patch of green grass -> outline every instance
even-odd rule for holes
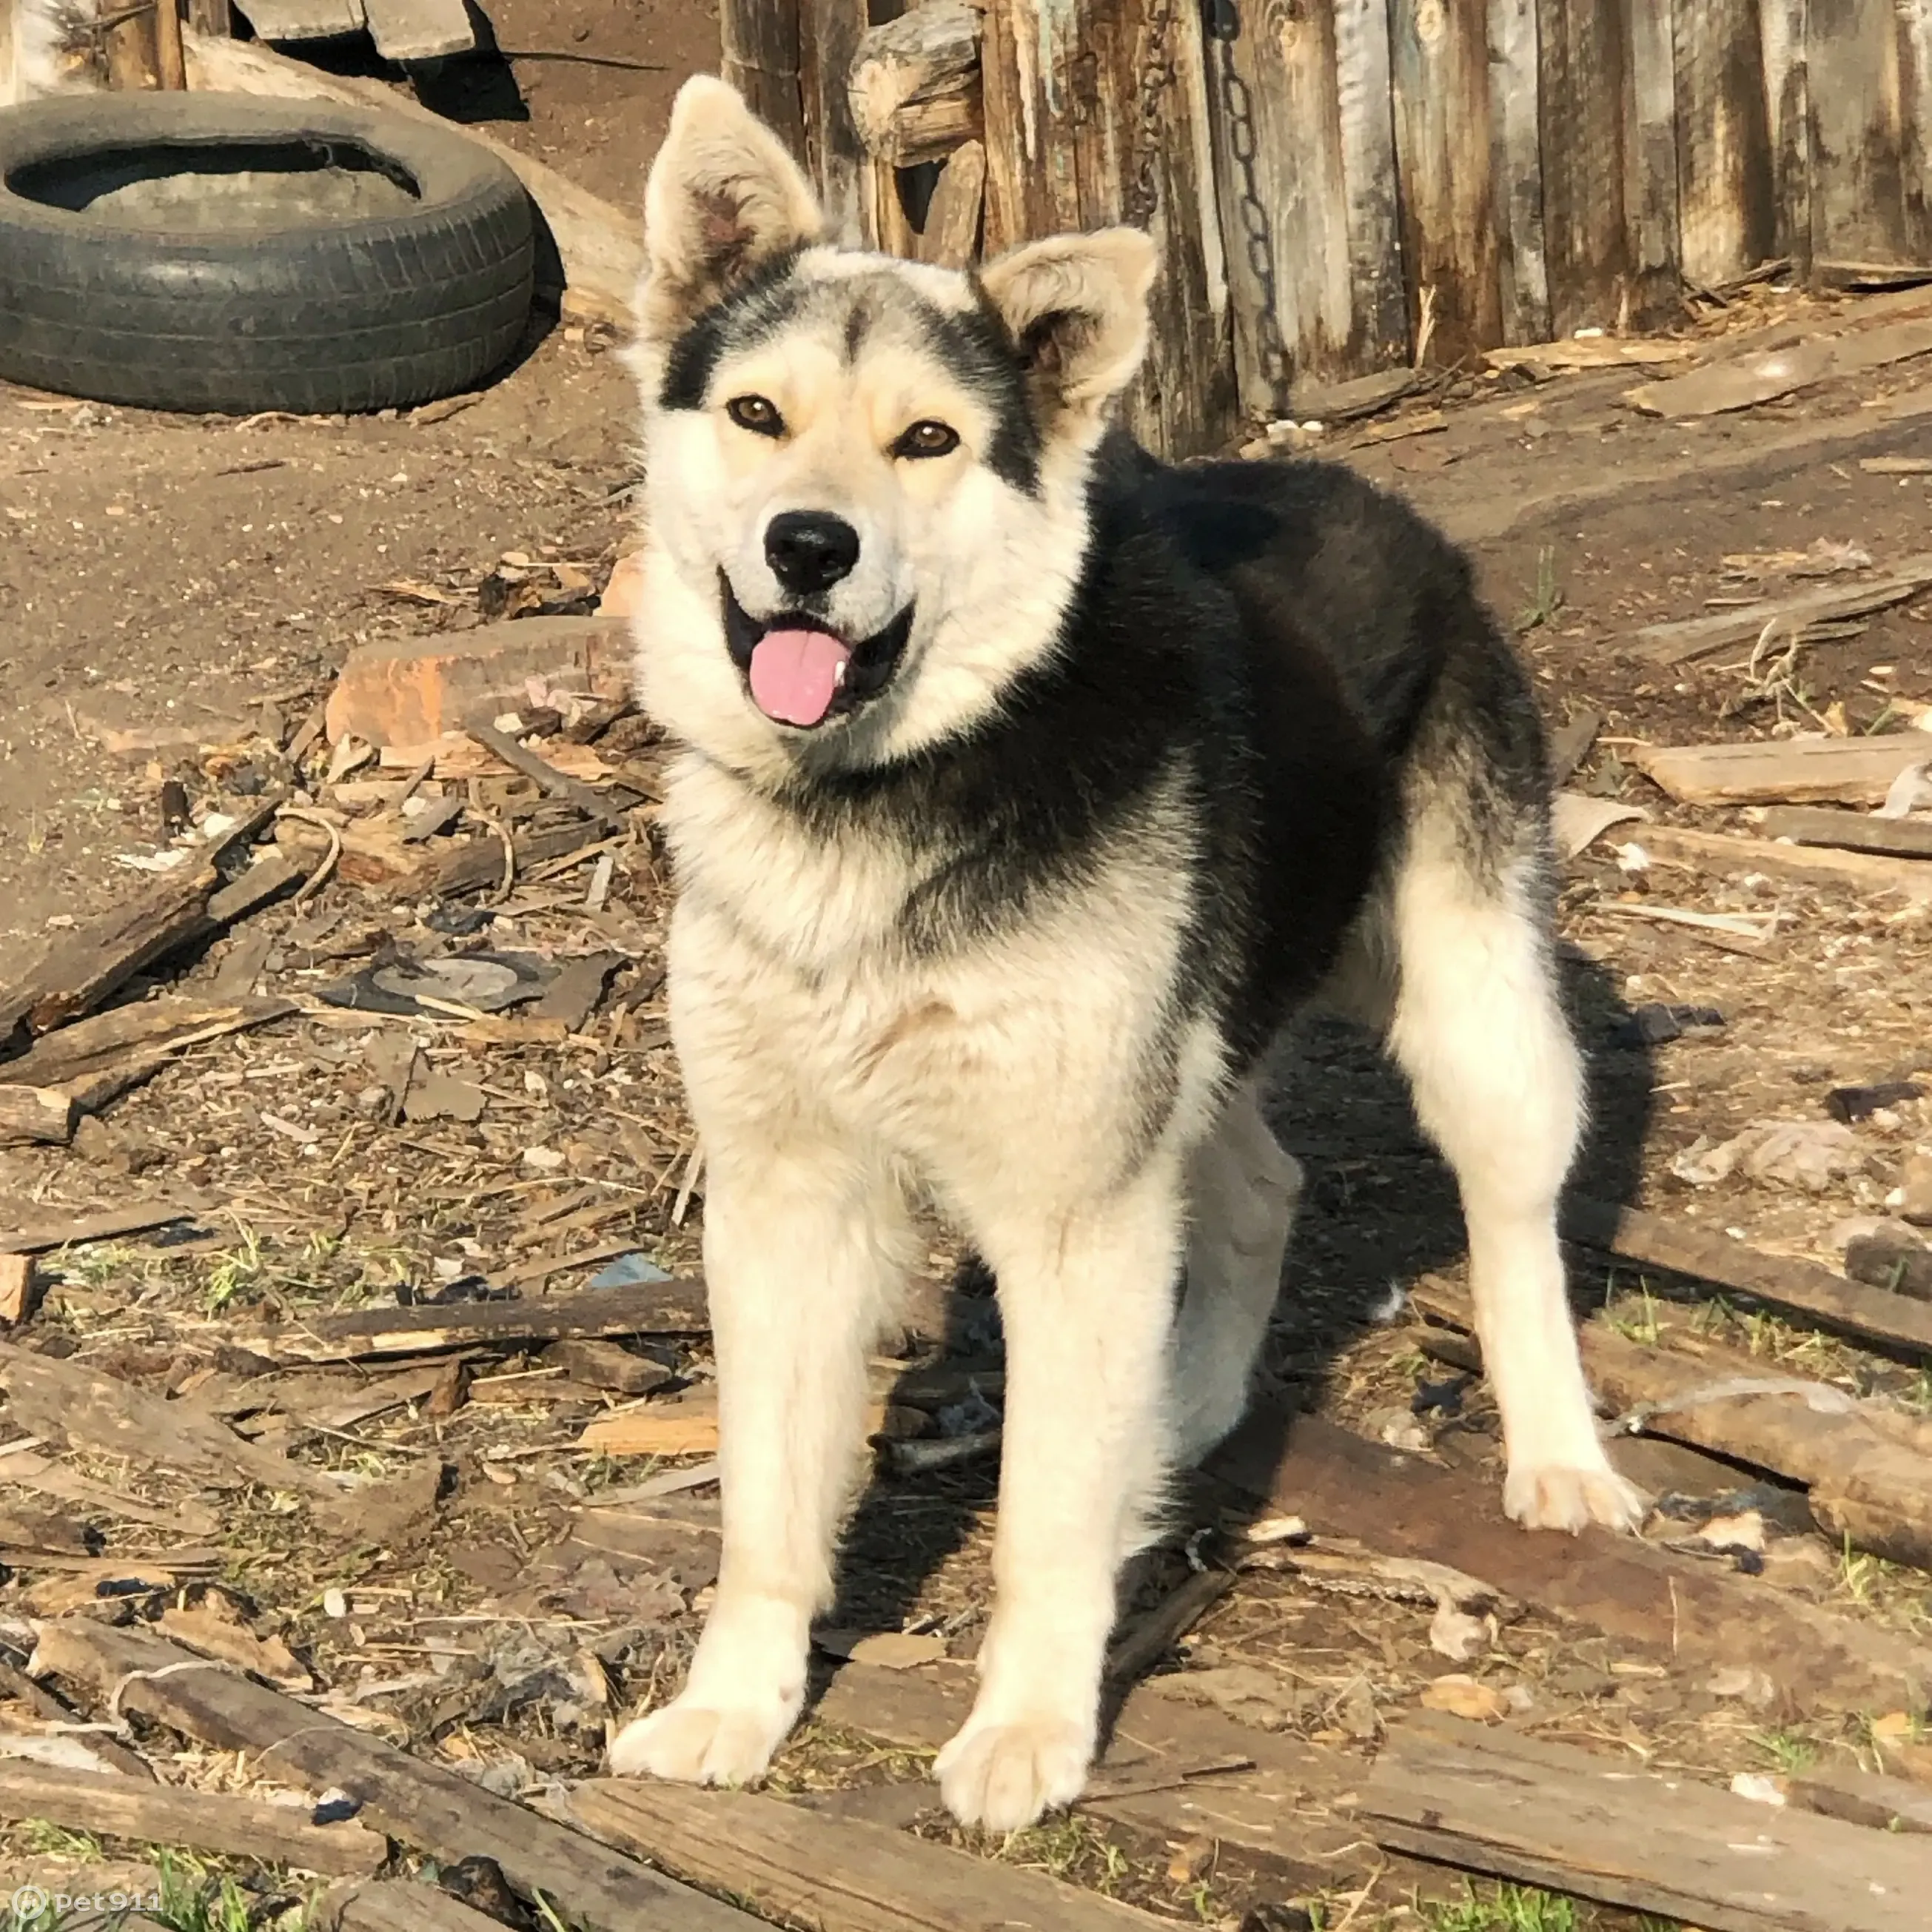
[[[1472,1888],[1466,1888],[1464,1900],[1450,1903],[1425,1903],[1420,1909],[1424,1924],[1432,1932],[1578,1932],[1575,1905],[1570,1899],[1532,1888],[1505,1884],[1489,1888],[1480,1894]]]
[[[1656,1302],[1646,1282],[1640,1287],[1639,1300],[1634,1304],[1627,1300],[1618,1306],[1606,1310],[1605,1322],[1612,1330],[1628,1340],[1651,1347],[1658,1344],[1660,1333]]]
[[[1814,1741],[1795,1732],[1786,1730],[1777,1730],[1754,1734],[1750,1741],[1773,1762],[1779,1772],[1793,1775],[1808,1769],[1817,1758],[1818,1748]]]
[[[1532,599],[1518,614],[1516,627],[1518,634],[1525,634],[1550,624],[1564,605],[1565,596],[1558,578],[1556,566],[1556,551],[1553,547],[1546,546],[1539,550],[1536,586]]]

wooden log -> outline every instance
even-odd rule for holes
[[[0,1065],[0,1074],[9,1081],[43,1086],[69,1084],[91,1078],[134,1058],[142,1059],[267,1023],[297,1010],[292,1002],[269,997],[211,1001],[180,996],[165,996],[124,1006],[70,1023],[42,1036],[26,1054]]]
[[[1387,1552],[1449,1564],[1523,1602],[1650,1652],[1693,1664],[1756,1668],[1798,1708],[1870,1708],[1872,1699],[1916,1698],[1932,1674],[1932,1652],[1707,1564],[1592,1529],[1576,1538],[1527,1534],[1502,1516],[1499,1488],[1364,1440],[1312,1416],[1288,1417],[1268,1406],[1254,1413],[1206,1465],[1209,1477],[1303,1516],[1318,1534],[1352,1537]]]
[[[15,1083],[0,1084],[0,1148],[34,1144],[65,1146],[71,1141],[78,1111],[70,1095],[52,1088]]]
[[[702,1284],[675,1280],[596,1290],[538,1301],[497,1301],[435,1306],[366,1310],[341,1315],[317,1316],[258,1333],[246,1345],[278,1360],[318,1362],[433,1353],[491,1343],[707,1333],[710,1324]]]
[[[1636,1419],[1634,1432],[1653,1433],[1745,1462],[1806,1486],[1815,1517],[1832,1534],[1894,1562],[1932,1568],[1932,1458],[1908,1445],[1840,1391],[1817,1383],[1783,1393],[1716,1396],[1714,1390],[1766,1380],[1766,1364],[1734,1351],[1676,1336],[1668,1348],[1646,1347],[1594,1321],[1582,1324],[1579,1336],[1586,1373],[1600,1401],[1614,1413]],[[1473,1310],[1465,1291],[1432,1279],[1414,1291],[1420,1311],[1473,1333]],[[1796,1384],[1802,1378],[1777,1377]]]
[[[1692,284],[1709,288],[1740,277],[1778,253],[1776,185],[1760,3],[1774,10],[1780,0],[1706,0],[1700,6],[1671,10],[1676,92],[1678,210],[1683,274]]]
[[[331,1824],[314,1824],[299,1810],[237,1796],[146,1782],[116,1774],[57,1769],[28,1762],[0,1762],[0,1817],[16,1821],[38,1820],[74,1831],[92,1832],[142,1844],[156,1844],[258,1859],[328,1876],[368,1876],[380,1868],[390,1856],[387,1839],[352,1820]]]
[[[799,0],[721,0],[718,12],[721,38],[720,75],[743,95],[755,114],[780,136],[797,161],[808,165],[801,80],[801,7]]]
[[[985,17],[982,70],[988,169],[986,226],[989,254],[1024,240],[1126,220],[1148,228],[1159,249],[1149,355],[1123,410],[1126,424],[1153,449],[1172,458],[1221,449],[1231,438],[1236,414],[1233,369],[1226,350],[1228,300],[1210,149],[1201,14],[1183,4],[1140,14],[1089,0],[993,0]]]
[[[1283,10],[1263,0],[1215,0],[1208,10],[1207,80],[1222,229],[1228,238],[1227,261],[1239,401],[1248,416],[1268,419],[1287,414],[1294,382],[1333,380],[1408,357],[1409,302],[1402,277],[1388,8],[1364,0],[1341,0],[1332,8]]]
[[[631,301],[643,266],[640,236],[634,216],[586,190],[554,169],[471,126],[460,131],[496,155],[516,172],[541,213],[556,254],[554,263],[538,249],[538,292],[560,300],[565,314],[627,328],[632,322]],[[448,130],[454,124],[376,80],[328,74],[257,44],[189,33],[184,40],[190,88],[287,99],[321,99],[400,112]],[[776,15],[782,10],[775,4],[760,10]]]
[[[1364,1792],[1360,1815],[1378,1843],[1394,1850],[1720,1932],[1912,1932],[1924,1924],[1925,1853],[1908,1840],[1806,1813],[1760,1804],[1680,1775],[1648,1772],[1632,1756],[1593,1754],[1432,1714],[1397,1725],[1382,1750]]]
[[[1150,1932],[1173,1922],[1025,1868],[985,1859],[881,1825],[838,1818],[776,1798],[743,1792],[702,1792],[668,1784],[592,1780],[575,1786],[568,1800],[571,1816],[590,1834],[694,1883],[726,1890],[781,1922],[811,1924],[816,1932],[978,1932],[985,1927],[1050,1927],[1056,1932]]]
[[[155,0],[155,20],[158,86],[164,91],[185,91],[187,83],[181,19],[177,0]]]
[[[1880,804],[1900,774],[1932,755],[1932,740],[1916,731],[1875,737],[1750,741],[1697,746],[1636,746],[1624,749],[1623,756],[1676,800],[1694,805],[1732,805],[1804,803]]]
[[[144,893],[54,940],[17,980],[0,988],[0,1043],[22,1023],[36,1034],[91,1011],[138,972],[206,929],[206,906],[220,877],[212,864],[203,863],[164,876]]]
[[[613,1932],[754,1932],[756,1921],[514,1803],[495,1796],[460,1775],[424,1762],[280,1693],[223,1670],[193,1667],[192,1652],[142,1634],[73,1618],[38,1626],[33,1674],[59,1676],[114,1698],[117,1710],[143,1715],[220,1750],[242,1751],[261,1772],[317,1789],[339,1788],[360,1802],[367,1823],[447,1865],[477,1856],[495,1860],[512,1887],[526,1897],[541,1893],[556,1916]]]
[[[942,158],[964,142],[980,137],[982,127],[980,79],[981,12],[970,0],[922,0],[922,4],[862,35],[850,63],[847,91],[850,124],[866,151],[894,167]]]
[[[1433,360],[1447,367],[1502,340],[1502,286],[1492,160],[1487,0],[1393,0],[1390,29],[1402,257],[1409,282],[1412,334],[1416,339],[1420,303],[1428,298]]]
[[[1768,1254],[1725,1234],[1697,1228],[1640,1210],[1571,1196],[1562,1209],[1562,1232],[1570,1241],[1730,1290],[1892,1352],[1917,1358],[1932,1352],[1932,1306],[1844,1279],[1801,1258]]]
[[[987,164],[985,148],[978,140],[970,140],[956,148],[946,160],[931,200],[918,244],[918,259],[936,266],[956,270],[967,268],[978,260]]]
[[[7,1388],[11,1419],[31,1433],[88,1449],[175,1468],[214,1487],[233,1489],[253,1483],[268,1488],[334,1500],[343,1494],[340,1486],[325,1473],[236,1435],[189,1400],[166,1400],[92,1370],[82,1362],[39,1354],[11,1343],[0,1343],[0,1384]]]
[[[1763,836],[1802,845],[1820,846],[1912,858],[1932,858],[1932,818],[1886,818],[1868,814],[1806,807],[1790,806],[1766,808],[1755,815]]]
[[[1897,894],[1917,903],[1932,898],[1932,865],[1920,860],[1877,856],[1859,852],[1814,849],[1676,826],[1658,826],[1645,830],[1640,842],[1652,860],[1712,872],[1749,872],[1825,886],[1837,886],[1863,894]]]
[[[433,60],[473,50],[477,44],[475,28],[464,0],[362,0],[367,26],[379,53],[386,59],[400,63]]]
[[[1544,238],[1542,154],[1538,116],[1538,97],[1537,0],[1488,0],[1492,181],[1496,184],[1502,340],[1508,344],[1542,341],[1551,334],[1550,304]]]

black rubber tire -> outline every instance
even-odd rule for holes
[[[536,219],[528,195],[506,165],[458,133],[374,109],[211,94],[103,94],[53,98],[0,112],[0,376],[26,386],[128,406],[198,412],[338,413],[412,405],[472,386],[509,358],[524,336],[532,306]],[[70,210],[22,192],[59,171],[154,148],[258,150],[296,147],[314,164],[344,150],[414,188],[416,203],[400,214],[332,220],[298,217],[271,231],[178,232],[134,226],[84,207]]]

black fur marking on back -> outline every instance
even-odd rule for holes
[[[790,320],[810,293],[810,285],[791,280],[792,272],[802,248],[794,248],[770,258],[722,299],[700,313],[672,345],[666,361],[658,400],[661,409],[692,410],[704,408],[711,378],[727,349],[742,349],[770,338]]]
[[[1524,675],[1477,598],[1462,556],[1408,509],[1336,466],[1220,464],[1168,470],[1119,436],[1102,453],[1092,490],[1093,542],[1055,655],[1016,679],[997,712],[964,734],[894,765],[802,777],[789,802],[830,836],[863,826],[937,862],[901,914],[904,943],[927,954],[970,945],[1094,873],[1128,840],[1190,877],[1194,896],[1156,1088],[1167,1088],[1184,1022],[1211,1016],[1240,1070],[1263,1052],[1296,1005],[1318,988],[1399,838],[1406,781],[1419,769],[1461,817],[1474,874],[1492,872],[1542,824],[1540,734]]]

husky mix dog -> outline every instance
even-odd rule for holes
[[[1038,242],[966,275],[826,245],[808,182],[731,88],[704,78],[684,87],[649,180],[638,368],[647,440],[647,601],[637,626],[640,700],[680,744],[664,809],[679,890],[669,944],[673,1033],[707,1162],[704,1244],[719,1379],[724,1547],[715,1602],[682,1695],[616,1737],[616,1771],[727,1784],[756,1778],[801,1711],[808,1640],[861,1457],[868,1354],[919,1252],[914,1204],[928,1202],[964,1233],[994,1274],[1009,1352],[993,1608],[973,1713],[937,1762],[945,1802],[960,1820],[1009,1830],[1078,1795],[1090,1763],[1118,1566],[1149,1537],[1168,1472],[1202,1455],[1238,1422],[1276,1293],[1301,1177],[1261,1110],[1269,1052],[1295,1012],[1318,1001],[1378,1028],[1461,1186],[1481,1339],[1507,1438],[1506,1509],[1531,1528],[1631,1524],[1640,1509],[1598,1440],[1566,1303],[1554,1210],[1580,1128],[1580,1067],[1553,978],[1546,770],[1532,696],[1457,553],[1410,512],[1341,468],[1310,463],[1162,466],[1108,424],[1144,351],[1154,247],[1126,228]]]

